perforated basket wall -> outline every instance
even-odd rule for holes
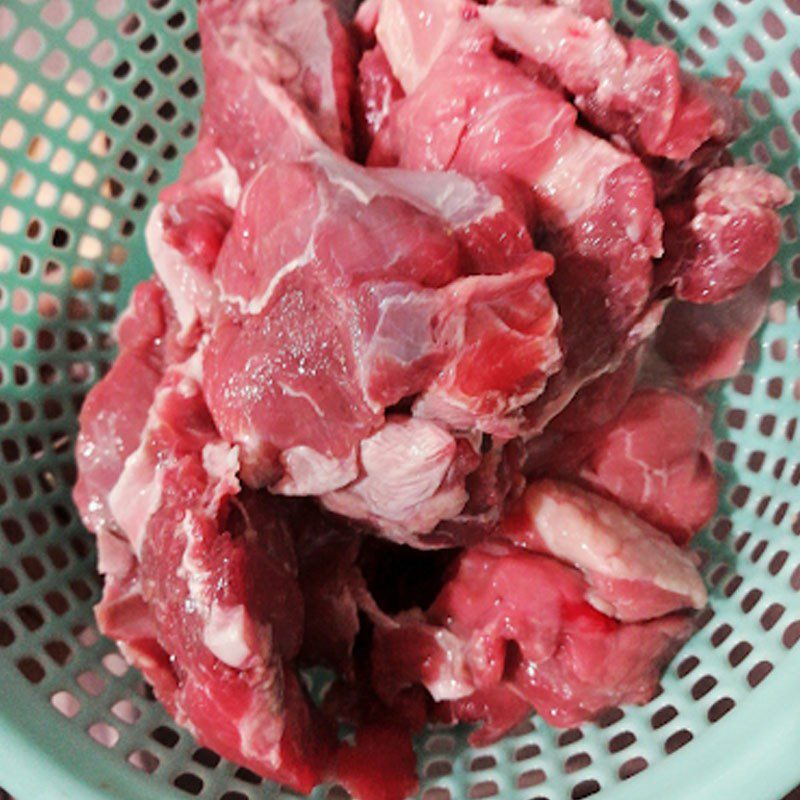
[[[202,93],[193,0],[0,0],[0,646],[0,783],[24,800],[201,797],[207,800],[238,800],[289,796],[201,748],[174,725],[109,642],[97,635],[91,609],[99,594],[92,539],[82,530],[70,501],[77,410],[86,391],[112,359],[111,325],[132,286],[151,271],[141,237],[146,211],[161,186],[175,177],[181,157],[192,144]],[[768,322],[752,344],[744,374],[716,393],[719,467],[726,480],[720,512],[700,542],[712,598],[698,632],[665,674],[662,693],[646,707],[613,711],[596,724],[560,733],[534,720],[501,743],[484,750],[469,749],[460,731],[432,731],[419,741],[424,800],[496,797],[511,800],[578,798],[741,798],[776,799],[800,779],[800,434],[797,429],[800,392],[800,263],[796,205],[788,211]],[[691,69],[718,74],[734,63],[746,72],[744,91],[753,123],[738,152],[778,173],[800,190],[800,0],[629,1],[620,9],[620,27],[679,48]]]

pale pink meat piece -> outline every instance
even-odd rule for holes
[[[406,94],[413,92],[424,80],[436,62],[454,41],[464,33],[466,18],[473,11],[464,0],[381,0],[375,30],[375,37],[388,58],[393,73]]]
[[[361,440],[358,459],[361,466],[361,475],[355,482],[335,492],[321,496],[322,502],[329,510],[352,519],[371,522],[381,529],[385,537],[417,546],[425,546],[421,535],[430,533],[441,520],[458,516],[469,498],[464,483],[465,477],[476,469],[481,457],[472,443],[464,439],[460,441],[435,423],[411,417],[390,417],[374,435]]]
[[[395,103],[405,95],[402,88],[392,72],[388,61],[381,47],[378,45],[363,53],[358,65],[358,73],[357,90],[355,98],[357,112],[354,119],[358,155],[362,160],[366,158],[376,138],[388,122],[390,113]]]
[[[574,96],[574,102],[595,126],[608,133],[623,135],[641,152],[677,160],[686,159],[707,141],[729,143],[739,131],[740,108],[728,93],[736,84],[702,82],[680,71],[677,53],[669,48],[619,36],[606,18],[592,19],[570,8],[528,4],[520,5],[496,4],[479,8],[480,16],[503,42],[548,71]]]
[[[540,480],[530,484],[521,500],[502,523],[498,535],[521,547],[553,556],[581,570],[589,587],[588,602],[607,615],[629,622],[643,621],[688,608],[700,609],[706,605],[706,592],[701,578],[690,555],[678,547],[669,536],[612,502],[596,494],[562,481]]]
[[[257,0],[205,0],[200,5],[199,18],[206,89],[200,138],[210,137],[243,179],[249,178],[267,157],[291,158],[303,152],[308,138],[320,137],[338,151],[349,153],[352,145],[350,98],[353,81],[353,55],[351,43],[334,6],[324,0],[295,0],[291,2],[261,2]]]
[[[462,21],[462,35],[440,56],[412,94],[397,103],[393,112],[393,140],[401,166],[431,170],[457,169],[468,174],[487,175],[506,174],[532,187],[538,206],[537,223],[543,230],[543,245],[556,256],[556,270],[549,283],[563,320],[566,369],[548,393],[548,408],[534,407],[529,424],[538,428],[562,408],[583,383],[614,366],[633,343],[630,339],[645,314],[651,283],[651,258],[660,254],[661,217],[655,208],[652,182],[640,161],[576,126],[576,111],[562,97],[491,53],[491,36],[478,21]],[[390,64],[394,55],[384,46]]]
[[[272,526],[232,533],[224,528],[231,501],[239,491],[237,449],[218,439],[190,363],[169,368],[159,386],[140,445],[139,468],[123,471],[113,493],[136,506],[143,473],[149,469],[154,498],[141,512],[128,514],[126,531],[139,564],[140,591],[153,622],[159,646],[167,653],[176,684],[164,701],[207,747],[306,792],[321,780],[332,746],[330,734],[308,705],[295,675],[283,664],[298,654],[302,632],[303,605],[294,564],[285,557],[283,521],[274,516]]]
[[[489,5],[497,5],[524,8],[535,8],[543,6],[553,6],[566,8],[578,15],[585,16],[595,20],[608,19],[612,17],[613,10],[610,0],[495,0]]]
[[[179,179],[163,191],[150,215],[145,232],[149,256],[172,301],[180,326],[180,338],[190,345],[209,324],[218,302],[217,291],[212,278],[212,271],[233,218],[233,211],[240,197],[241,187],[238,175],[222,151],[214,146],[210,138],[203,138],[185,160]]]
[[[414,423],[430,431],[437,422],[458,429],[506,430],[522,405],[542,391],[546,378],[560,366],[559,318],[544,282],[553,262],[535,249],[525,226],[526,205],[515,197],[513,185],[500,181],[490,187],[457,175],[419,175],[397,170],[364,170],[320,149],[301,162],[276,164],[259,172],[246,189],[214,272],[223,305],[204,353],[204,386],[212,413],[225,439],[240,444],[244,481],[288,494],[326,495],[328,506],[374,522],[387,531],[402,526],[411,534],[430,531],[435,523],[434,507],[445,518],[459,513],[466,499],[463,486],[451,485],[424,498],[428,510],[416,518],[411,497],[402,503],[409,516],[404,523],[394,512],[383,517],[374,503],[354,504],[370,484],[362,444],[372,436],[383,436],[384,410],[407,398],[420,397],[414,414],[430,421]],[[482,368],[483,353],[505,353],[490,371]],[[517,298],[514,309],[506,308],[508,296]],[[363,477],[343,495],[334,493]],[[436,435],[455,441],[442,429]],[[503,243],[492,252],[491,241]],[[461,275],[462,270],[486,273]]]
[[[121,352],[111,369],[90,393],[83,405],[79,419],[80,429],[76,446],[76,458],[79,475],[74,492],[75,500],[88,527],[98,534],[119,531],[108,504],[109,495],[123,470],[127,458],[137,448],[155,390],[162,377],[164,360],[170,353],[174,316],[164,289],[157,280],[151,279],[135,289],[128,308],[119,321],[117,332]]]

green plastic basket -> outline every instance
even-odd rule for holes
[[[174,178],[196,132],[202,81],[192,0],[0,0],[0,529],[0,783],[21,800],[163,799],[196,796],[209,800],[250,800],[291,796],[202,748],[175,726],[109,642],[97,634],[91,610],[99,595],[92,539],[83,531],[70,500],[77,409],[88,388],[113,357],[111,326],[134,284],[151,272],[142,237],[146,214],[160,187]],[[744,374],[716,393],[719,467],[726,481],[720,512],[699,542],[712,595],[698,632],[667,670],[660,695],[645,707],[611,711],[599,722],[560,733],[535,720],[491,748],[471,749],[460,730],[432,730],[418,740],[423,800],[498,797],[507,800],[582,798],[598,793],[605,800],[684,798],[776,800],[800,780],[800,432],[800,262],[796,204],[788,211],[769,319],[751,346]],[[746,75],[743,91],[753,124],[738,146],[738,153],[769,168],[800,190],[800,0],[628,1],[618,8],[622,28],[680,49],[688,66],[713,75],[738,65]],[[340,789],[319,789],[313,797],[342,797]]]

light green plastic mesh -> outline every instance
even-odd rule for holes
[[[192,0],[0,0],[0,676],[0,784],[23,800],[72,800],[200,797],[206,800],[249,800],[289,796],[195,744],[152,699],[139,676],[96,631],[91,610],[99,594],[92,539],[82,529],[70,500],[77,407],[88,388],[114,356],[110,329],[132,286],[151,271],[141,236],[146,214],[160,187],[175,178],[181,158],[193,144],[203,88]],[[597,723],[558,733],[535,719],[494,747],[470,749],[461,731],[433,730],[419,740],[423,800],[581,798],[598,793],[605,800],[693,798],[775,800],[800,780],[800,438],[797,425],[800,406],[800,262],[796,204],[785,216],[784,241],[769,319],[750,348],[745,373],[717,393],[718,465],[726,481],[719,514],[700,540],[712,599],[698,632],[669,667],[660,695],[645,707],[611,711]],[[716,74],[735,64],[746,73],[743,91],[753,123],[737,152],[783,176],[800,190],[800,0],[628,0],[619,10],[621,27],[678,48],[690,68]],[[343,797],[340,789],[319,789],[314,798]]]

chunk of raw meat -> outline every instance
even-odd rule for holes
[[[359,479],[359,452],[363,442],[382,430],[384,409],[421,393],[418,415],[456,427],[504,428],[506,418],[542,390],[546,377],[559,367],[558,314],[543,282],[553,262],[535,251],[524,223],[524,202],[517,209],[510,184],[498,184],[497,192],[457,175],[420,175],[413,187],[410,174],[391,170],[367,171],[319,150],[303,162],[277,164],[258,173],[248,186],[214,272],[226,308],[218,316],[204,355],[204,386],[214,418],[225,439],[240,444],[244,479],[253,486],[269,485],[285,494],[328,495]],[[443,512],[458,514],[466,499],[462,486],[426,498]],[[490,371],[480,368],[481,354],[495,350],[509,355]],[[362,483],[337,498],[352,501],[364,488],[371,468],[361,464]],[[413,497],[401,503],[409,514],[404,527],[414,533]],[[378,508],[368,503],[360,512],[353,515],[374,520]],[[434,522],[427,511],[419,519],[417,534]],[[394,512],[384,518],[387,530],[402,523]],[[514,311],[503,306],[503,296],[518,298]],[[462,268],[489,273],[460,276]],[[492,239],[504,243],[489,256]],[[332,508],[339,501],[332,495],[326,501]]]
[[[359,160],[365,160],[376,137],[386,125],[393,105],[405,95],[402,88],[392,72],[381,46],[376,46],[363,54],[358,66],[358,80],[356,98],[357,113],[355,119]]]
[[[464,24],[467,17],[475,12],[462,0],[381,0],[375,30],[377,41],[388,56],[394,76],[407,94],[413,92],[426,77],[437,60],[448,48],[451,43],[457,40],[465,29]]]
[[[584,17],[569,8],[527,4],[521,5],[494,4],[480,8],[480,17],[490,26],[499,39],[556,77],[561,85],[574,96],[574,103],[595,126],[606,133],[624,135],[638,151],[675,160],[684,160],[707,141],[729,143],[739,131],[741,110],[730,94],[739,86],[737,81],[703,82],[680,71],[677,53],[668,48],[617,35],[607,20]]]
[[[241,188],[238,176],[223,152],[212,145],[210,138],[201,140],[185,161],[179,180],[164,190],[150,215],[145,232],[148,252],[157,273],[170,296],[180,324],[180,338],[189,344],[198,337],[203,326],[208,326],[218,301],[216,288],[212,278],[212,271],[233,218],[233,211],[239,200]]]
[[[713,514],[718,500],[709,409],[690,392],[740,368],[747,338],[763,316],[780,228],[776,211],[791,198],[784,184],[755,168],[731,167],[727,144],[738,131],[737,79],[703,82],[681,72],[673,52],[613,33],[608,0],[365,0],[351,25],[344,0],[202,0],[198,9],[207,87],[198,143],[152,213],[145,237],[158,275],[138,288],[117,328],[121,356],[82,407],[75,498],[83,518],[98,536],[98,563],[106,583],[96,619],[173,715],[202,745],[298,792],[336,780],[362,800],[401,800],[417,790],[410,734],[429,720],[478,723],[472,744],[490,744],[534,710],[557,727],[583,723],[613,705],[651,699],[662,668],[692,630],[691,612],[707,601],[694,556],[684,547]],[[335,671],[335,682],[317,709],[296,670],[319,665]],[[337,741],[340,723],[355,725],[354,740]]]
[[[98,534],[105,531],[114,536],[120,532],[108,505],[108,498],[122,471],[127,458],[137,447],[156,388],[161,379],[163,368],[163,351],[168,329],[171,310],[163,288],[155,279],[140,284],[135,290],[129,308],[121,318],[118,327],[118,336],[121,352],[110,371],[90,393],[83,405],[79,419],[80,429],[76,446],[76,458],[79,475],[74,493],[76,502],[88,527]],[[117,554],[124,559],[124,549]]]
[[[302,631],[303,604],[293,564],[284,558],[286,532],[279,517],[271,518],[272,525],[234,535],[224,527],[231,500],[239,491],[237,449],[219,440],[193,374],[196,367],[192,362],[169,368],[159,385],[138,450],[131,454],[112,494],[112,505],[140,563],[141,595],[151,614],[160,647],[168,654],[175,681],[173,693],[163,699],[180,721],[217,752],[306,792],[320,781],[332,748],[331,734],[308,705],[297,679],[285,663],[298,653]],[[140,497],[143,485],[149,490],[144,502]]]
[[[448,342],[453,353],[414,405],[415,415],[441,421],[458,430],[477,428],[482,431],[508,437],[518,432],[523,420],[520,410],[542,393],[547,377],[561,365],[561,351],[557,337],[559,318],[546,287],[536,272],[517,272],[499,276],[484,276],[465,279],[452,286],[451,301],[444,304],[440,314],[439,336]]]
[[[487,723],[486,728],[472,733],[473,744],[486,744],[497,739],[522,717],[522,704],[537,711],[551,725],[568,726],[621,702],[639,702],[650,697],[663,667],[691,631],[692,623],[686,616],[674,615],[644,623],[623,623],[609,618],[591,606],[586,599],[588,589],[579,573],[553,559],[494,543],[469,549],[459,560],[457,570],[424,618],[418,611],[398,615],[391,624],[376,628],[373,655],[373,681],[376,691],[389,703],[407,687],[422,682],[435,699],[448,704],[454,718]]]
[[[651,257],[660,254],[660,216],[655,208],[652,183],[640,161],[576,126],[576,110],[557,94],[491,53],[491,36],[479,22],[462,22],[463,34],[437,60],[413,93],[397,104],[393,113],[394,140],[402,166],[434,170],[455,169],[474,175],[507,174],[532,187],[538,203],[538,224],[545,232],[541,239],[555,256],[557,267],[549,283],[563,320],[566,356],[565,385],[557,394],[566,403],[582,383],[609,368],[608,363],[629,347],[628,338],[645,311],[651,284]],[[384,45],[390,64],[394,54]]]
[[[298,0],[262,3],[257,0],[205,0],[200,4],[199,19],[206,86],[200,138],[210,138],[229,160],[243,180],[249,178],[264,159],[270,157],[289,158],[298,156],[305,150],[307,139],[320,135],[332,148],[349,153],[352,144],[350,97],[353,81],[353,55],[351,43],[333,5],[323,0]]]
[[[424,286],[439,287],[458,275],[457,245],[438,221],[388,192],[370,199],[359,192],[359,187],[330,175],[313,163],[281,164],[262,172],[249,186],[219,260],[216,275],[229,310],[219,317],[205,356],[205,385],[212,412],[225,438],[241,444],[245,479],[257,486],[283,478],[282,492],[317,495],[344,486],[357,477],[356,447],[382,424],[382,408],[422,389],[438,365],[431,330],[433,297],[417,294]],[[378,352],[391,381],[376,374],[375,394],[371,393],[372,372],[362,375],[362,368],[370,364],[369,339],[381,341],[380,326],[390,324],[393,305],[409,340],[394,341],[395,354],[382,347]],[[393,395],[382,396],[383,387]]]
[[[414,534],[429,534],[441,520],[456,517],[463,509],[468,498],[464,484],[465,476],[474,471],[481,459],[473,444],[466,440],[458,440],[436,424],[415,418],[390,418],[380,430],[360,443],[359,458],[362,474],[354,483],[338,491],[323,496],[322,501],[328,509],[346,517],[372,522],[389,538],[397,538],[399,542],[424,546],[424,539]]]
[[[712,382],[731,378],[740,372],[748,343],[763,321],[771,291],[770,270],[763,270],[758,276],[728,300],[711,305],[674,301],[667,308],[662,325],[658,329],[654,342],[655,353],[664,361],[662,368],[668,378],[673,377],[691,391],[700,391]]]
[[[542,6],[555,6],[567,8],[576,14],[589,17],[595,20],[610,19],[613,11],[610,0],[496,0],[490,5],[499,5],[526,8],[532,8]]]
[[[629,351],[616,369],[605,373],[579,390],[562,412],[552,420],[549,426],[549,431],[561,431],[567,433],[594,430],[616,418],[633,392],[642,360],[642,347],[634,348]]]
[[[545,437],[545,448],[532,439],[528,470],[537,474],[558,475],[579,481],[610,498],[659,529],[669,533],[678,544],[686,544],[712,517],[717,508],[718,483],[713,464],[713,440],[709,411],[697,400],[671,389],[638,389],[616,419],[593,432],[580,432],[567,437]]]
[[[657,282],[673,284],[677,298],[695,303],[715,303],[729,299],[767,265],[777,252],[780,241],[781,223],[776,210],[792,201],[792,194],[780,178],[766,173],[756,166],[720,168],[708,174],[699,184],[693,198],[666,207],[665,255],[658,269]]]
[[[518,506],[511,511],[497,534],[521,547],[553,556],[576,567],[582,572],[589,587],[586,600],[605,614],[627,622],[643,621],[688,608],[700,609],[705,606],[707,598],[703,582],[689,554],[678,548],[668,536],[614,503],[571,484],[550,480],[540,480],[530,484]]]

